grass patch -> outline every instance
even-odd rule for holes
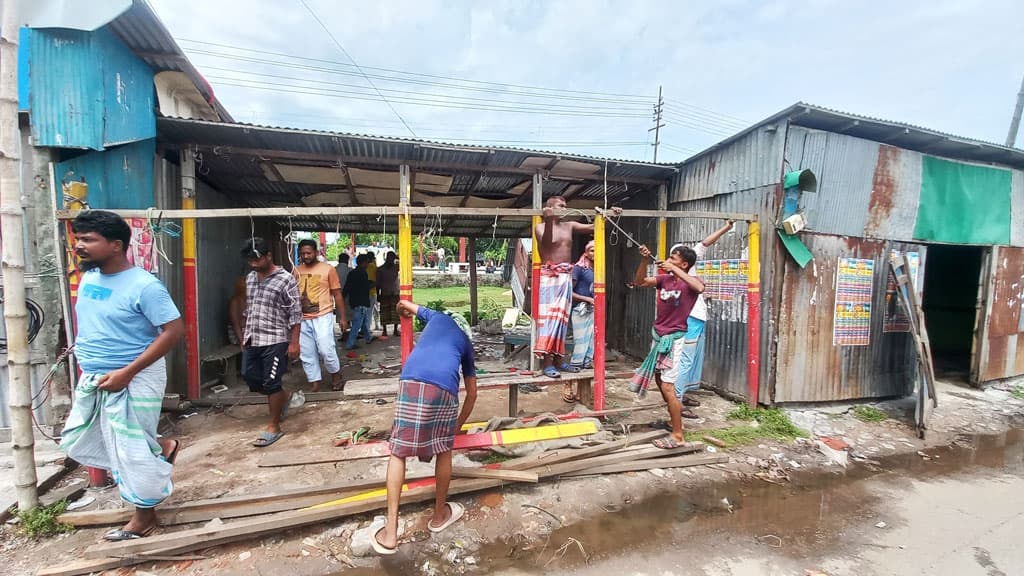
[[[29,537],[36,538],[48,537],[74,530],[73,526],[58,522],[57,518],[66,511],[68,503],[65,499],[47,507],[37,507],[25,512],[17,512],[23,532]]]
[[[499,464],[509,460],[513,459],[513,457],[503,454],[496,452],[490,452],[481,462],[486,465]]]
[[[1024,400],[1024,385],[1017,385],[1010,389],[1011,394],[1014,398]]]
[[[728,414],[727,419],[757,423],[757,425],[747,424],[739,425],[727,428],[688,431],[685,438],[689,441],[700,441],[706,434],[722,440],[728,447],[750,444],[760,440],[774,440],[784,442],[789,442],[801,437],[807,437],[808,433],[794,425],[781,410],[775,409],[752,408],[744,403],[736,407]]]
[[[870,406],[856,406],[852,411],[854,417],[863,422],[870,423],[876,423],[888,419],[888,415],[883,411],[877,408]]]
[[[439,288],[413,288],[413,298],[415,302],[422,304],[435,301],[443,301],[446,309],[456,311],[468,311],[470,307],[469,286],[455,286]],[[492,300],[503,309],[512,307],[512,301],[511,290],[508,288],[492,286],[478,286],[478,302],[482,303],[488,299]]]

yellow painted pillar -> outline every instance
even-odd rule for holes
[[[594,238],[595,244],[594,267],[594,378],[593,382],[594,410],[599,411],[605,409],[605,380],[606,336],[606,256],[605,233],[605,220],[603,216],[597,215],[594,222]]]
[[[748,327],[748,404],[756,408],[759,401],[760,353],[760,231],[759,222],[749,222],[748,235]]]
[[[659,260],[667,260],[669,256],[667,252],[668,248],[667,239],[667,227],[668,225],[667,218],[661,217],[658,223],[658,237],[657,252]]]
[[[408,208],[411,191],[411,182],[409,166],[403,164],[400,168],[400,180],[399,231],[398,240],[400,267],[399,271],[400,299],[404,301],[411,301],[413,288],[412,225],[412,218],[404,209]],[[413,349],[413,320],[402,316],[401,321],[401,357],[403,364]]]

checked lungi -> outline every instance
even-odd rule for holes
[[[556,264],[547,263],[542,266],[540,272],[539,310],[536,311],[536,340],[533,353],[542,356],[549,354],[564,357],[566,340],[570,317],[570,309],[572,301],[572,275],[573,265],[568,263]]]
[[[396,401],[395,417],[389,443],[390,454],[403,458],[414,456],[423,462],[429,462],[435,455],[452,450],[458,417],[459,405],[458,397],[436,385],[412,380],[401,380]]]

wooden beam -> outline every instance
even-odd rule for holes
[[[477,238],[471,235],[468,239],[469,244],[468,249],[469,271],[470,309],[470,324],[475,327],[478,323],[478,284],[477,271]]]
[[[686,467],[728,462],[730,456],[724,455],[689,455],[672,458],[659,458],[593,467],[562,475],[564,477],[572,477],[640,471],[655,469]]]
[[[288,183],[287,179],[282,175],[276,166],[272,161],[264,160],[260,163],[274,175],[278,182],[283,183]]]
[[[468,188],[459,206],[464,208],[467,204],[470,197],[477,187],[482,179],[487,173],[487,168],[490,164],[494,156],[494,152],[488,149],[487,156],[483,163],[481,170],[477,175],[472,185]]]
[[[397,167],[405,163],[418,170],[429,171],[478,173],[484,171],[495,173],[532,175],[536,169],[510,166],[490,166],[486,167],[482,164],[469,164],[415,161],[387,158],[345,157],[329,154],[288,151],[202,144],[179,144],[182,149],[190,147],[217,155],[254,156],[269,159],[316,163],[320,165],[336,165],[339,160],[352,167]],[[577,180],[604,181],[603,173],[562,171],[546,174],[551,178],[564,178]],[[608,182],[659,185],[670,178],[660,179],[608,176]],[[557,158],[552,163],[557,163]]]
[[[537,472],[505,470],[498,468],[472,467],[453,467],[452,471],[453,477],[470,478],[498,479],[519,482],[536,483],[540,480]]]

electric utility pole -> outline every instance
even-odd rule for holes
[[[648,130],[648,132],[654,132],[654,143],[652,144],[654,148],[653,158],[653,162],[657,162],[658,148],[660,141],[660,128],[666,126],[662,123],[662,119],[664,104],[664,100],[662,94],[662,86],[659,86],[659,92],[657,104],[655,104],[653,113],[654,127]]]
[[[1006,142],[1006,147],[1014,147],[1020,124],[1022,115],[1022,111],[1024,111],[1024,78],[1022,78],[1021,86],[1018,95],[1014,113],[1011,122]]]

